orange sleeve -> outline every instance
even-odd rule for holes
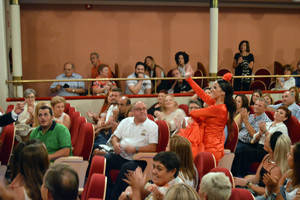
[[[213,105],[215,104],[215,100],[205,93],[203,89],[200,87],[199,86],[195,81],[193,81],[191,77],[187,78],[186,80],[198,96],[200,98],[208,105]]]
[[[199,121],[199,119],[202,120],[205,118],[210,117],[216,117],[220,115],[220,109],[215,106],[210,106],[206,108],[203,108],[191,111],[190,115],[195,121]]]

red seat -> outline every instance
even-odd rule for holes
[[[276,81],[271,81],[268,87],[268,90],[271,90],[276,87]]]
[[[227,140],[224,146],[225,149],[229,149],[232,153],[234,153],[237,145],[238,139],[239,130],[237,124],[233,121],[232,125],[232,129],[229,135],[231,135]]]
[[[250,88],[250,90],[253,90],[251,91],[259,89],[263,91],[267,89],[267,87],[265,83],[263,81],[259,80],[255,80],[251,83]]]
[[[250,114],[254,114],[254,106],[249,106]]]
[[[265,111],[266,115],[268,116],[271,121],[274,121],[274,112],[270,111]]]
[[[203,88],[203,84],[204,86],[203,81],[205,79],[196,79],[194,81],[202,88]],[[194,77],[203,77],[204,76],[202,71],[198,70],[196,72],[195,70]]]
[[[231,195],[229,200],[255,200],[254,196],[251,193],[251,192],[245,189],[239,188],[233,188],[231,192]]]
[[[274,105],[282,103],[282,100],[278,100],[274,102]]]
[[[295,143],[300,141],[300,124],[298,120],[295,116],[291,116],[288,120],[284,122],[288,129],[288,133],[291,140],[292,144],[296,144]]]
[[[69,109],[69,113],[68,113],[71,118],[73,115],[76,111],[74,107],[70,107]]]
[[[229,169],[218,167],[214,168],[209,172],[221,172],[225,174],[229,179],[231,183],[233,189],[234,187],[235,189],[235,184],[233,176],[231,172],[232,171],[227,170]]]
[[[194,162],[196,166],[198,173],[199,179],[198,186],[201,181],[203,176],[209,172],[210,172],[210,170],[216,167],[216,162],[215,158],[213,154],[209,152],[199,152],[195,158]]]
[[[70,107],[70,103],[65,103],[65,105],[64,112],[68,114],[69,114],[69,110],[71,106]]]
[[[253,80],[259,80],[265,83],[266,87],[267,88],[268,88],[271,82],[271,78],[269,77],[257,77]],[[255,73],[255,75],[271,75],[271,73],[269,72],[270,71],[264,68],[260,68],[262,69],[258,69]]]
[[[12,124],[5,126],[3,129],[0,140],[2,141],[2,144],[0,152],[0,157],[1,165],[7,165],[9,161],[13,148],[14,144],[15,132],[15,128],[13,124]]]
[[[74,147],[76,144],[78,136],[80,133],[80,129],[83,123],[87,121],[86,120],[85,118],[81,116],[77,116],[72,119],[71,124],[70,130],[72,146]]]
[[[231,71],[227,69],[221,69],[217,72],[217,76],[222,76],[227,73],[231,73]]]
[[[178,107],[184,111],[187,117],[188,115],[189,117],[189,109],[188,105],[184,104],[180,104]]]
[[[147,114],[148,119],[153,120],[151,121],[155,121],[155,119],[153,115],[149,114]]]
[[[6,113],[7,113],[11,112],[14,108],[14,105],[11,104],[7,106]]]
[[[87,195],[87,191],[89,187],[91,179],[93,174],[105,174],[106,162],[105,158],[102,156],[94,155],[96,156],[93,156],[91,164],[87,181],[82,194],[81,199],[84,200],[88,199]]]
[[[106,193],[107,182],[107,178],[103,174],[93,173],[91,177],[90,182],[87,188],[87,193],[86,191],[85,199],[82,198],[82,200],[86,200],[92,198],[105,199]]]

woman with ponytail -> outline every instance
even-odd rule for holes
[[[192,80],[191,76],[193,73],[191,67],[185,71],[186,73],[187,81],[196,93],[208,106],[208,107],[192,111],[190,115],[195,122],[192,126],[186,128],[181,130],[179,134],[180,135],[187,138],[191,142],[193,157],[195,157],[198,153],[203,151],[210,152],[215,156],[217,162],[223,157],[224,153],[224,143],[225,141],[224,128],[226,124],[230,125],[228,130],[230,130],[236,108],[235,103],[233,99],[233,89],[229,81],[231,80],[232,74],[228,73],[224,75],[222,79],[215,81],[212,88],[210,96],[205,93],[202,88],[201,88]],[[199,126],[194,126],[196,122]]]

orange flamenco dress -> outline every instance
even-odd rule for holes
[[[188,139],[191,143],[192,151],[194,159],[199,152],[211,152],[215,156],[217,163],[223,157],[224,153],[224,144],[225,140],[224,129],[227,122],[228,114],[227,108],[225,104],[220,104],[216,105],[214,100],[208,95],[190,78],[186,79],[196,93],[208,106],[207,108],[203,108],[192,111],[190,115],[194,121],[185,129],[181,129],[178,134]]]

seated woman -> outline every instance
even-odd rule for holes
[[[145,68],[145,72],[149,77],[154,78],[165,77],[164,69],[160,66],[156,64],[154,58],[151,56],[146,56],[144,60]],[[157,87],[161,84],[161,80],[153,80],[151,81],[152,87],[152,93],[154,93],[155,92]]]
[[[234,117],[234,121],[235,121],[239,129],[241,128],[242,122],[241,114],[240,113],[242,109],[247,109],[248,113],[250,109],[249,108],[249,101],[245,94],[240,94],[235,97],[236,108],[236,112]]]
[[[289,87],[289,91],[293,94],[294,94],[295,99],[295,103],[299,105],[300,101],[299,96],[299,89],[295,86],[290,88]]]
[[[286,200],[298,200],[300,197],[300,170],[299,172],[300,166],[300,143],[296,143],[295,145],[291,146],[291,149],[287,156],[289,156],[287,158],[288,164],[290,169],[284,174],[280,180],[279,179],[278,177],[272,177],[268,174],[264,174],[263,181],[266,185],[266,190],[264,196],[260,196],[256,198],[259,200],[263,200],[266,199],[270,200],[274,200],[276,199],[281,200],[285,199]]]
[[[182,122],[182,121],[186,115],[184,111],[182,109],[178,108],[178,103],[175,101],[174,96],[170,95],[166,95],[166,97],[162,107],[162,111],[157,111],[154,113],[155,117],[159,120],[164,120],[168,123],[170,132],[171,133],[175,132],[176,128],[177,128],[176,125],[177,122]]]
[[[142,172],[141,168],[137,168],[134,172],[130,170],[127,175],[127,180],[124,180],[131,186],[126,189],[126,191],[122,193],[119,199],[120,200],[135,199],[133,200],[143,199],[150,200],[159,199],[163,199],[164,194],[167,192],[168,188],[175,184],[182,183],[182,180],[178,176],[180,166],[180,162],[178,156],[173,152],[161,152],[157,153],[153,159],[152,180],[153,183],[146,183],[145,177]]]
[[[267,104],[267,106],[275,104],[274,103],[274,101],[271,95],[269,94],[271,93],[265,93],[267,94],[263,94],[263,98],[264,98]]]
[[[68,129],[70,129],[71,123],[70,116],[66,113],[64,112],[65,106],[65,102],[66,104],[65,98],[60,96],[56,96],[51,99],[51,104],[53,111],[54,120],[58,123],[65,125]]]
[[[250,101],[250,106],[253,106],[255,104],[256,100],[260,98],[261,96],[262,98],[262,91],[259,89],[255,89],[257,90],[254,90],[251,96]]]
[[[263,159],[259,166],[257,171],[255,175],[249,175],[244,178],[235,178],[236,186],[247,187],[255,196],[259,195],[263,195],[265,192],[265,185],[263,181],[264,174],[268,174],[272,177],[281,177],[284,172],[288,170],[288,164],[286,158],[286,156],[290,149],[291,142],[289,136],[280,132],[274,132],[273,134],[269,134],[266,139],[264,144],[264,148],[268,153]]]
[[[114,81],[104,80],[101,80],[93,82],[92,91],[93,91],[93,95],[104,95],[108,93],[112,88],[116,86],[116,84]],[[109,78],[110,70],[109,71],[109,66],[105,64],[100,64],[99,68],[98,69],[99,76],[95,77],[98,78]]]
[[[157,97],[157,103],[153,104],[147,111],[147,113],[152,115],[154,116],[155,111],[161,111],[161,108],[165,99],[167,92],[164,90],[160,90]]]
[[[36,94],[35,90],[30,88],[29,88],[24,91],[25,104],[24,109],[24,110],[18,117],[17,123],[32,125],[34,120],[34,112],[36,104],[35,100]]]
[[[195,189],[197,189],[199,176],[198,178],[198,173],[193,161],[193,157],[191,149],[191,145],[189,141],[185,138],[178,135],[173,135],[170,139],[167,147],[166,150],[167,151],[175,152],[179,158],[180,160],[180,170],[178,176],[184,183],[194,188]]]
[[[45,173],[49,166],[48,154],[44,144],[38,141],[30,141],[26,143],[21,143],[16,147],[18,151],[15,151],[13,159],[16,166],[13,167],[14,170],[12,183],[8,186],[8,190],[13,193],[14,199],[27,200],[41,200],[41,194],[40,189],[43,181],[43,177]]]

